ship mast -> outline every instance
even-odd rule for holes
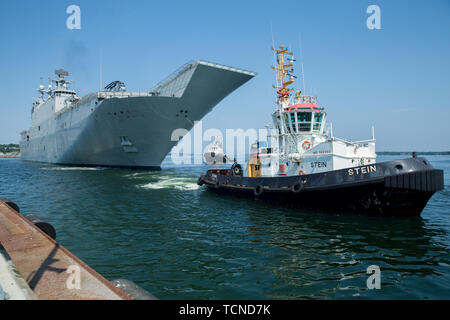
[[[294,61],[292,52],[288,52],[288,48],[280,45],[279,49],[272,48],[276,55],[276,66],[271,67],[276,71],[277,77],[277,84],[271,86],[277,90],[277,96],[278,94],[277,103],[279,120],[278,123],[280,130],[279,135],[280,137],[279,142],[280,158],[285,158],[287,152],[286,147],[292,144],[296,146],[296,138],[287,126],[287,115],[283,109],[288,107],[290,103],[290,92],[294,90],[294,89],[288,87],[294,83],[295,76],[293,74],[294,71],[293,66]],[[300,97],[301,91],[298,91],[295,98],[298,99]],[[290,141],[288,141],[290,137]]]
[[[289,103],[289,99],[290,93],[293,89],[287,87],[295,82],[294,81],[295,76],[292,73],[294,72],[293,68],[293,61],[296,61],[292,58],[293,54],[292,52],[288,52],[288,48],[281,45],[279,49],[271,48],[276,54],[276,66],[271,67],[276,71],[277,75],[277,85],[273,85],[272,87],[279,90],[277,90],[279,106],[282,107],[283,101],[287,106]],[[291,68],[290,70],[287,68]]]

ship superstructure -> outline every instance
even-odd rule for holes
[[[272,48],[276,56],[276,65],[272,67],[277,72],[277,84],[273,86],[277,91],[276,110],[272,115],[275,130],[275,134],[269,137],[268,141],[275,140],[277,144],[272,147],[263,142],[257,142],[251,146],[250,158],[246,172],[249,177],[264,177],[301,175],[335,170],[363,165],[368,165],[376,163],[375,142],[374,136],[371,140],[359,141],[348,141],[334,137],[332,131],[332,126],[326,123],[327,115],[325,109],[317,105],[317,97],[305,95],[299,90],[295,91],[290,87],[295,81],[293,65],[293,54],[283,45],[278,49]]]
[[[188,132],[193,126],[195,121],[202,119],[216,105],[229,94],[256,75],[252,72],[203,61],[190,61],[148,92],[128,92],[123,82],[115,81],[106,86],[105,90],[80,97],[69,87],[70,81],[66,79],[68,72],[60,69],[55,71],[57,77],[47,89],[41,85],[38,90],[40,94],[32,108],[32,123],[29,130],[21,132],[20,146],[22,159],[26,160],[70,165],[93,166],[141,167],[158,169],[164,158],[181,137],[180,132]]]

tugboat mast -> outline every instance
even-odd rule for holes
[[[279,49],[272,48],[276,55],[276,66],[271,67],[276,71],[277,85],[272,85],[273,88],[277,89],[277,108],[276,117],[279,119],[278,124],[278,131],[280,139],[279,140],[279,153],[280,159],[284,159],[290,151],[286,150],[286,146],[293,145],[297,145],[295,138],[287,127],[286,123],[287,119],[281,119],[287,116],[284,111],[285,108],[289,107],[290,103],[290,94],[294,89],[288,87],[294,83],[296,77],[293,74],[294,71],[293,66],[294,61],[292,52],[288,52],[288,48],[281,45]],[[300,99],[301,91],[297,91],[295,99]],[[292,142],[286,141],[289,136],[292,140]]]
[[[277,79],[280,83],[280,85],[273,85],[273,88],[278,89],[277,92],[278,98],[277,103],[281,111],[284,105],[288,106],[290,93],[293,89],[287,87],[293,83],[294,83],[293,66],[293,61],[296,61],[292,58],[293,53],[288,51],[286,47],[280,45],[280,49],[271,48],[276,54],[276,62],[277,66],[271,66],[276,71],[277,75]],[[285,80],[288,75],[289,80]],[[290,70],[286,69],[288,68],[293,68]]]

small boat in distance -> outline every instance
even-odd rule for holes
[[[292,96],[290,85],[294,82],[292,53],[282,46],[275,50],[277,66],[272,67],[277,73],[277,85],[273,87],[277,90],[276,111],[272,114],[275,134],[270,136],[276,142],[273,146],[264,141],[258,141],[251,146],[250,158],[244,167],[235,162],[230,169],[209,170],[199,178],[198,183],[218,193],[249,197],[283,206],[287,206],[314,210],[340,212],[351,212],[384,215],[419,215],[431,197],[435,192],[443,189],[443,171],[435,169],[426,159],[416,157],[380,163],[376,163],[375,142],[374,133],[372,128],[372,139],[361,141],[350,141],[334,137],[331,125],[326,124],[326,113],[324,108],[317,105],[317,97],[307,96],[298,91]]]
[[[211,165],[222,164],[226,164],[228,159],[223,149],[222,142],[220,139],[220,137],[216,136],[214,141],[208,148],[205,152],[204,155],[204,159],[206,163],[206,164]]]

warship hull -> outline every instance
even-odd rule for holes
[[[278,177],[251,178],[247,177],[233,176],[231,170],[210,170],[199,178],[198,184],[207,186],[210,190],[220,194],[239,196],[266,202],[279,206],[284,206],[309,210],[342,213],[354,213],[389,216],[416,216],[420,215],[428,201],[435,192],[443,189],[443,171],[434,169],[425,158],[410,158],[345,169],[307,175]]]
[[[23,160],[69,165],[86,166],[104,166],[159,169],[161,163],[172,148],[193,126],[195,121],[199,121],[223,99],[254,76],[251,72],[200,61],[196,61],[186,65],[150,92],[146,93],[120,92],[99,92],[91,94],[57,112],[51,99],[38,108],[30,130],[21,133],[21,156]]]

